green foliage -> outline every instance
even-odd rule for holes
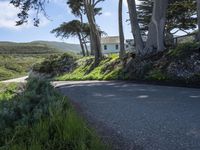
[[[52,30],[51,33],[55,33],[56,35],[56,37],[68,38],[71,37],[78,37],[78,39],[80,35],[87,36],[89,36],[90,32],[90,28],[88,23],[82,23],[81,21],[77,20],[73,20],[71,21],[62,23],[59,27]]]
[[[118,79],[120,78],[116,75],[121,73],[121,65],[120,67],[119,62],[120,64],[118,56],[116,54],[112,54],[105,58],[101,61],[98,67],[93,68],[93,66],[94,58],[90,57],[81,59],[77,61],[77,65],[76,69],[69,73],[56,77],[56,80],[111,80]]]
[[[16,93],[18,86],[16,83],[10,83],[8,84],[0,83],[0,101],[4,100],[8,100],[14,97]]]
[[[20,55],[18,54],[28,55],[35,54],[39,55],[44,54],[50,54],[61,53],[62,51],[56,49],[51,47],[46,44],[40,43],[20,43],[4,42],[0,42],[0,54],[15,54]]]
[[[174,32],[173,29],[179,30],[182,31],[191,29],[195,29],[196,27],[197,18],[196,17],[196,0],[179,0],[173,1],[175,0],[169,0],[169,6],[167,10],[166,25],[166,31],[169,32]],[[147,30],[148,32],[148,26],[151,19],[153,7],[153,1],[151,0],[139,0],[140,2],[140,3],[137,8],[138,10],[138,16],[142,32],[143,31],[144,35]]]
[[[155,69],[149,72],[149,73],[145,78],[148,80],[156,80],[161,81],[168,80],[168,76],[160,70],[159,69]]]
[[[1,118],[0,127],[0,149],[19,150],[45,150],[55,150],[53,149],[61,150],[65,149],[74,150],[102,150],[106,148],[100,141],[93,131],[87,127],[86,123],[77,115],[71,106],[66,98],[61,95],[46,81],[41,80],[37,79],[31,79],[28,83],[24,92],[14,97],[8,101],[5,100],[0,102],[0,120]]]
[[[120,79],[120,78],[122,75],[122,68],[119,67],[115,69],[114,70],[107,74],[102,78],[105,80],[113,80]]]
[[[176,58],[183,58],[183,59],[188,57],[191,56],[192,53],[197,52],[198,52],[200,48],[200,44],[197,42],[193,43],[195,42],[186,42],[188,43],[183,43],[178,45],[175,49],[170,50],[168,53],[169,56]]]
[[[5,80],[10,78],[14,76],[13,72],[10,71],[4,68],[0,67],[0,80]]]
[[[17,77],[26,75],[31,68],[34,63],[39,62],[43,60],[42,57],[25,56],[27,57],[16,55],[0,55],[0,80],[4,80],[12,78],[16,78]]]
[[[33,71],[40,72],[38,73],[43,73],[55,75],[63,72],[67,72],[71,71],[72,68],[76,66],[75,61],[77,58],[76,56],[68,53],[66,53],[62,55],[52,55],[48,57],[42,62],[34,65],[33,67]]]

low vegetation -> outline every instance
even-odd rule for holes
[[[117,80],[119,76],[119,74],[121,70],[120,62],[117,55],[111,55],[109,56],[104,58],[100,63],[98,67],[93,68],[94,58],[90,57],[81,59],[77,61],[77,67],[71,72],[60,76],[55,79],[60,80]]]
[[[6,84],[0,83],[0,101],[4,100],[8,100],[12,98],[16,95],[16,91],[18,90],[19,85],[15,83],[11,83],[7,84],[9,83]]]
[[[70,53],[65,53],[62,55],[53,55],[49,56],[42,62],[41,63],[37,63],[33,66],[33,70],[37,72],[47,74],[51,74],[53,76],[59,74],[63,72],[69,72],[73,70],[76,66],[76,64],[75,62],[78,58],[78,56]]]
[[[0,42],[0,54],[15,54],[20,55],[18,54],[26,55],[37,54],[35,55],[41,54],[39,55],[46,54],[52,54],[61,53],[62,51],[55,48],[53,48],[47,45],[48,44],[38,43],[20,43],[4,42]]]
[[[65,149],[74,150],[102,150],[106,149],[94,132],[87,125],[77,114],[72,107],[67,99],[60,94],[51,86],[49,82],[43,80],[35,79],[30,79],[24,89],[24,91],[16,95],[11,92],[10,94],[5,94],[1,99],[0,104],[0,149],[5,150],[44,150],[61,150]],[[16,86],[10,85],[8,87],[8,91],[16,89]],[[1,95],[5,92],[7,93],[7,89],[1,93]]]
[[[34,63],[35,64],[37,62],[41,62],[43,59],[43,57],[37,56],[28,56],[10,55],[0,55],[0,80],[4,80],[18,77],[22,76],[27,75]]]
[[[76,59],[78,58],[69,54],[65,54],[61,56],[55,56],[57,55],[51,56],[52,57],[46,59],[41,63],[34,65],[33,70],[34,71],[38,73],[45,74],[49,74],[54,77],[56,77],[56,80],[116,80],[119,78],[119,74],[121,73],[122,66],[120,65],[120,61],[117,55],[117,54],[110,55],[104,58],[101,62],[97,68],[93,66],[94,62],[94,58],[92,57],[87,57]]]
[[[188,42],[180,44],[175,48],[170,50],[169,49],[168,55],[173,58],[175,59],[179,58],[177,59],[184,59],[191,56],[191,54],[197,52],[195,53],[199,53],[200,51],[200,43],[196,42]]]
[[[177,83],[190,84],[197,85],[200,80],[199,76],[200,74],[200,49],[200,45],[197,43],[193,43],[189,42],[189,43],[180,44],[174,49],[148,57],[144,59],[139,57],[135,57],[132,55],[128,56],[123,62],[120,61],[117,54],[113,54],[105,57],[101,60],[100,64],[96,67],[93,66],[94,62],[94,57],[86,57],[71,61],[67,61],[63,56],[56,57],[56,59],[49,59],[40,64],[37,69],[35,69],[36,72],[47,73],[57,72],[58,73],[53,73],[56,80],[118,80],[132,80],[164,82],[176,84]],[[66,68],[68,67],[67,71],[59,68]],[[50,66],[46,64],[55,64]],[[59,69],[59,72],[54,70]],[[45,72],[43,70],[49,70]],[[74,64],[70,66],[69,64]]]
[[[14,78],[22,76],[29,74],[28,73],[31,69],[33,65],[34,64],[42,61],[42,60],[50,55],[60,55],[64,53],[63,51],[56,48],[49,44],[53,44],[50,42],[38,42],[22,43],[4,42],[0,42],[0,81],[12,78]]]

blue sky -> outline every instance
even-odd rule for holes
[[[39,27],[34,27],[32,24],[31,18],[29,22],[29,23],[22,26],[18,27],[15,26],[15,21],[17,20],[17,16],[16,15],[19,10],[10,5],[8,0],[0,0],[0,41],[8,41],[23,42],[27,42],[37,40],[60,41],[62,41],[70,43],[77,43],[77,40],[75,38],[71,38],[67,40],[62,40],[58,38],[57,38],[52,34],[49,32],[53,29],[57,27],[63,22],[69,21],[76,18],[70,13],[70,9],[68,7],[67,9],[66,1],[64,0],[50,0],[50,2],[46,7],[47,13],[49,17],[49,19],[47,19],[43,16],[41,16],[41,23]],[[106,1],[99,5],[103,7],[103,13],[102,15],[97,17],[97,23],[101,28],[103,30],[110,36],[118,35],[118,18],[117,14],[118,10],[118,2],[115,0],[104,0]],[[130,27],[127,22],[125,22],[127,18],[128,20],[127,8],[127,4],[124,3],[124,30],[126,38],[132,38]]]

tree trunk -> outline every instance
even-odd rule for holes
[[[84,38],[83,40],[86,53],[87,57],[88,56],[90,55],[86,42]]]
[[[91,55],[94,55],[94,50],[95,48],[93,38],[94,40],[93,35],[91,30],[90,32],[90,45]]]
[[[83,56],[86,56],[84,47],[81,36],[79,33],[77,33],[78,35],[79,40],[82,52]]]
[[[102,57],[101,44],[99,32],[97,28],[97,26],[94,19],[94,10],[91,0],[84,0],[84,2],[87,18],[90,25],[91,35],[91,39],[92,37],[91,41],[92,43],[90,44],[94,46],[94,51],[95,59],[94,66],[98,66]]]
[[[141,34],[138,20],[137,16],[136,5],[135,0],[127,0],[129,13],[130,18],[131,28],[135,43],[136,47],[136,53],[140,55],[144,54],[143,53],[144,45]]]
[[[120,59],[124,59],[123,58],[125,54],[124,38],[123,23],[123,18],[122,13],[123,7],[122,9],[123,4],[123,0],[119,0],[118,16],[119,18],[118,17],[119,25],[119,30],[120,44],[120,51],[119,55]]]
[[[166,17],[167,8],[168,4],[168,0],[154,0],[154,5],[152,17],[151,21],[149,25],[148,38],[146,44],[146,46],[144,50],[144,54],[156,53],[157,52],[163,51],[165,50],[164,41],[164,33]]]
[[[198,27],[198,31],[197,40],[200,41],[200,0],[197,0],[197,13]]]
[[[82,14],[80,14],[81,28],[81,40],[83,45],[84,51],[85,53],[86,51],[86,55],[89,56],[89,52],[86,44],[85,38],[83,34],[83,18]]]

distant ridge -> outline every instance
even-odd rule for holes
[[[63,42],[49,41],[34,41],[30,43],[36,43],[45,44],[53,48],[54,48],[64,51],[70,51],[75,53],[79,53],[81,52],[81,48],[79,44],[72,44]]]
[[[46,41],[34,41],[26,43],[19,43],[13,42],[4,41],[0,42],[0,54],[37,54],[54,53],[60,53],[67,52],[80,53],[81,49],[79,45],[77,44],[69,44],[64,42]]]

